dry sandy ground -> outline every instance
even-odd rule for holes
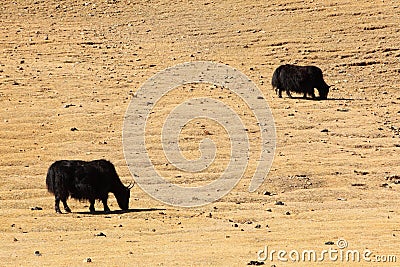
[[[293,251],[338,249],[338,238],[348,241],[347,250],[372,251],[371,260],[379,260],[378,256],[396,255],[397,263],[332,261],[327,255],[318,265],[395,266],[400,263],[400,155],[400,45],[400,3],[396,1],[293,1],[289,0],[253,1],[110,1],[2,1],[0,8],[0,116],[0,154],[0,266],[128,266],[181,265],[243,266],[258,259],[257,252],[263,249]],[[271,109],[276,123],[277,145],[271,170],[262,186],[254,194],[247,191],[256,160],[250,156],[248,169],[239,184],[221,200],[198,208],[179,208],[156,201],[137,186],[132,189],[129,213],[88,214],[88,203],[69,200],[73,214],[55,214],[54,199],[45,189],[45,175],[49,164],[58,159],[109,159],[114,163],[123,182],[128,184],[132,179],[124,158],[122,142],[123,121],[128,105],[136,90],[155,73],[180,63],[198,60],[220,62],[240,70],[258,85]],[[278,98],[269,83],[273,70],[282,63],[315,64],[323,70],[327,83],[332,85],[328,101]],[[182,132],[182,145],[188,158],[199,157],[198,144],[208,130],[210,137],[222,142],[214,165],[184,183],[212,181],[223,170],[228,149],[223,130],[212,122],[205,121],[193,124]],[[192,85],[165,96],[157,112],[165,112],[167,105],[175,105],[179,99],[202,93],[223,98],[240,107],[226,90]],[[160,172],[168,178],[178,182],[176,170],[166,165],[156,128],[149,128],[149,154]],[[264,261],[266,266],[313,266],[316,262],[281,262],[275,256]],[[259,138],[251,111],[241,114],[247,122],[251,139]],[[119,210],[114,197],[110,194],[110,209]],[[162,117],[155,116],[152,121],[157,125]],[[39,206],[44,210],[30,210]],[[280,200],[285,205],[274,205]],[[92,263],[83,262],[91,257]]]

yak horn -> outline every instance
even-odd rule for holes
[[[135,182],[132,183],[132,181],[127,187],[130,191],[131,187],[132,189],[135,184]]]

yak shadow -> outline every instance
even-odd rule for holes
[[[167,209],[163,208],[136,208],[138,209],[119,210],[115,210],[107,212],[101,211],[89,212],[91,211],[76,212],[72,212],[76,214],[89,215],[108,215],[119,214],[143,212],[162,211]]]
[[[301,96],[294,96],[290,97],[287,97],[285,98],[292,99],[304,100],[319,101],[352,101],[356,100],[352,98],[330,98],[324,99],[322,100],[317,97],[313,99],[314,98],[309,97],[305,98]]]
[[[332,101],[354,101],[357,99],[347,98],[328,98],[325,100]]]

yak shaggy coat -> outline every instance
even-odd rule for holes
[[[330,86],[325,83],[321,69],[315,66],[299,66],[287,64],[279,66],[274,72],[272,79],[272,85],[279,97],[282,97],[282,90],[287,91],[286,92],[289,97],[292,97],[290,92],[303,93],[303,97],[306,98],[308,94],[312,99],[316,99],[314,92],[314,88],[318,89],[319,95],[319,99],[327,99],[328,92]]]
[[[122,184],[113,164],[105,160],[84,161],[76,160],[61,160],[55,162],[49,167],[46,179],[47,190],[55,196],[55,212],[61,213],[59,206],[60,201],[62,201],[66,212],[72,212],[66,202],[69,196],[75,199],[82,200],[89,200],[91,213],[95,211],[94,204],[96,199],[102,201],[105,213],[110,211],[107,202],[109,191],[114,194],[121,209],[127,210],[129,205],[130,190],[130,186],[126,187]]]

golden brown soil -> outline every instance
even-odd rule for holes
[[[2,1],[0,8],[0,99],[1,103],[0,136],[3,141],[0,147],[0,266],[133,266],[176,265],[243,266],[257,258],[257,252],[266,246],[270,249],[292,251],[337,249],[337,239],[344,238],[352,250],[371,250],[374,256],[397,255],[397,263],[357,262],[347,264],[357,266],[396,266],[400,260],[400,179],[396,179],[400,174],[400,31],[399,22],[400,6],[398,1],[293,1],[289,0],[255,1],[248,0],[232,1],[39,1]],[[114,163],[124,184],[132,180],[124,158],[122,143],[122,129],[125,112],[134,93],[145,81],[157,72],[180,63],[199,60],[228,64],[244,73],[258,85],[273,112],[278,139],[274,162],[264,184],[253,194],[247,191],[255,160],[251,157],[248,170],[239,184],[220,201],[197,208],[176,208],[154,200],[137,186],[132,189],[131,212],[90,215],[87,203],[69,200],[73,214],[55,214],[53,197],[45,189],[45,177],[48,166],[57,159],[109,159]],[[327,101],[278,98],[269,84],[273,70],[282,63],[312,64],[320,67],[328,84],[333,85]],[[205,129],[221,142],[225,142],[224,132],[216,125],[202,121],[202,129],[196,124],[182,132],[183,137],[192,136],[196,142],[202,138]],[[177,172],[166,167],[157,136],[152,136],[149,150],[160,171],[173,180]],[[227,147],[223,145],[214,166],[202,173],[197,182],[213,179],[222,168]],[[281,262],[275,259],[265,261],[265,266],[312,266],[318,263],[302,262]],[[183,141],[187,157],[199,157],[198,145]],[[326,259],[318,265],[344,266],[344,262]],[[110,194],[110,209],[119,210],[114,197]],[[179,98],[179,90],[174,97],[164,99],[165,106]],[[244,113],[250,128],[255,127],[250,113]],[[274,205],[280,200],[286,205]],[[102,231],[106,236],[94,236]],[[90,257],[93,263],[83,262]],[[40,206],[44,210],[30,210]]]

